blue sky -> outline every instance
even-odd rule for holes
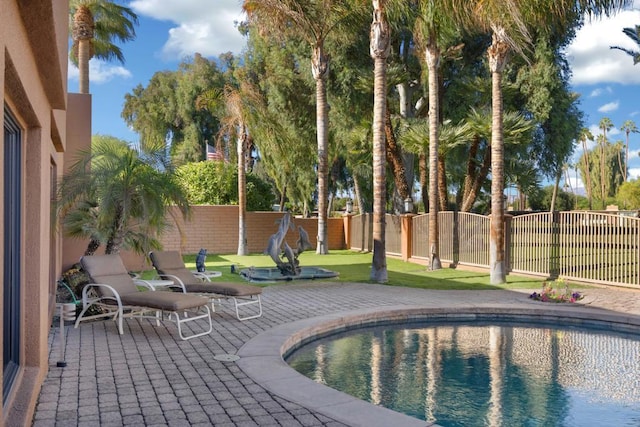
[[[127,63],[106,63],[92,59],[90,66],[91,91],[93,99],[92,133],[112,135],[130,142],[137,142],[137,134],[129,130],[121,117],[125,93],[131,93],[137,85],[146,85],[156,71],[175,70],[182,59],[197,52],[207,57],[215,57],[221,53],[230,51],[239,54],[246,43],[235,27],[234,22],[243,20],[240,0],[136,0],[127,3],[139,16],[140,24],[136,29],[137,37],[135,41],[121,45]],[[640,64],[634,67],[632,58],[621,51],[609,49],[612,44],[632,49],[638,48],[621,30],[640,23],[640,0],[636,0],[634,9],[622,12],[611,18],[599,19],[586,23],[566,52],[573,72],[572,83],[573,89],[580,94],[580,106],[585,115],[585,124],[596,137],[599,133],[598,122],[604,117],[609,117],[616,127],[608,133],[610,141],[625,140],[625,135],[617,129],[626,120],[634,120],[640,129]],[[635,178],[640,176],[640,134],[630,134],[630,176]],[[69,92],[78,91],[77,69],[69,65]],[[583,186],[572,171],[569,184],[574,188]],[[582,151],[576,149],[576,157]]]

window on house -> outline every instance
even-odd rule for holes
[[[21,328],[20,297],[21,272],[20,267],[21,239],[20,235],[22,210],[22,153],[21,130],[5,104],[4,109],[4,160],[2,173],[4,190],[3,209],[4,233],[4,245],[3,304],[3,398],[6,400],[19,368],[20,362],[20,332]]]

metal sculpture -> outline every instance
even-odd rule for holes
[[[304,251],[313,247],[309,239],[308,234],[301,226],[298,226],[298,232],[299,236],[296,242],[296,249],[292,248],[285,240],[286,235],[290,229],[294,229],[289,212],[285,213],[282,219],[278,221],[279,225],[277,232],[270,236],[267,247],[264,253],[270,256],[280,271],[282,275],[289,276],[297,276],[300,272],[298,256]]]

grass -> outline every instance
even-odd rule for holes
[[[453,290],[521,289],[541,289],[544,279],[521,276],[511,274],[507,276],[507,283],[503,285],[491,285],[489,273],[466,270],[462,268],[444,268],[440,270],[430,271],[425,266],[387,257],[388,281],[385,285],[430,289]],[[311,251],[301,254],[299,260],[301,266],[316,266],[339,272],[339,277],[334,279],[322,279],[329,281],[369,283],[375,283],[370,280],[370,270],[372,259],[372,253],[363,253],[346,250],[332,251],[326,255],[318,255]],[[231,274],[231,268],[232,264],[238,269],[252,267],[274,267],[273,261],[268,255],[254,254],[246,256],[230,255],[210,255],[206,259],[207,270],[217,270],[223,273],[222,277],[212,280],[243,283],[247,282],[238,274]],[[184,257],[187,268],[195,270],[195,255],[188,255]],[[145,272],[142,278],[149,278],[153,277],[153,272]],[[301,283],[297,282],[279,282],[279,284]],[[266,287],[274,283],[257,284]],[[577,285],[571,287],[582,287]]]

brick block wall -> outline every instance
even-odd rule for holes
[[[178,250],[185,254],[198,252],[199,248],[206,248],[211,254],[223,254],[236,253],[238,246],[238,215],[237,206],[193,206],[191,218],[185,222],[177,211],[173,213],[178,219],[178,223],[183,235],[182,240],[177,226],[165,232],[161,239],[163,246],[166,250]],[[250,253],[257,253],[262,252],[266,249],[269,238],[278,230],[278,222],[283,216],[282,212],[246,212],[246,232],[247,246]],[[287,233],[286,242],[294,248],[299,235],[296,227],[301,226],[308,234],[311,242],[315,248],[317,241],[317,218],[299,218],[293,217],[292,222],[295,228]],[[346,248],[343,218],[328,218],[328,239],[329,249],[342,249]]]

